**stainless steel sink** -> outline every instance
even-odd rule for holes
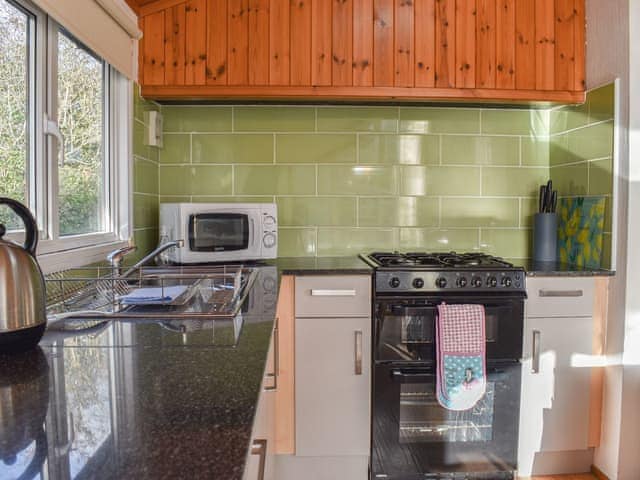
[[[118,276],[112,268],[85,268],[68,270],[46,278],[46,284],[49,301],[48,314],[51,320],[70,317],[115,318],[183,319],[188,318],[233,318],[239,313],[258,272],[254,268],[241,265],[230,266],[205,266],[185,267],[179,266],[145,267],[140,268],[125,278]],[[161,304],[132,305],[126,304],[122,297],[141,288],[153,288],[162,293],[166,287],[185,286],[184,292],[177,297]]]

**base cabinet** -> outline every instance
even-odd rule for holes
[[[599,413],[602,391],[599,376],[601,372],[595,360],[602,352],[602,340],[604,308],[599,299],[606,298],[607,283],[591,278],[533,278],[528,281],[528,302],[525,322],[518,469],[521,476],[587,472],[593,460],[592,447],[596,446],[599,429]]]

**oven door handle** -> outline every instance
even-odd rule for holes
[[[429,370],[422,371],[416,370],[409,371],[398,369],[393,369],[391,373],[392,380],[397,383],[415,383],[434,382],[437,376]]]

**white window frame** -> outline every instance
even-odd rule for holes
[[[46,273],[84,265],[103,260],[110,251],[128,244],[132,234],[131,224],[132,214],[132,141],[133,99],[131,82],[105,61],[105,115],[107,122],[105,126],[105,176],[108,181],[106,194],[110,208],[105,209],[103,222],[106,232],[59,237],[57,200],[58,184],[58,140],[50,134],[45,133],[45,124],[48,119],[57,119],[57,72],[55,67],[59,30],[64,28],[27,0],[11,0],[16,4],[33,15],[35,19],[35,27],[31,34],[30,40],[34,46],[35,55],[29,54],[29,101],[30,145],[27,166],[29,201],[38,221],[40,236],[37,256],[42,269]],[[20,235],[10,234],[7,238],[19,241]]]

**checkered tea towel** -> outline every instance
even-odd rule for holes
[[[436,325],[437,360],[437,397],[440,404],[445,408],[457,411],[467,410],[474,407],[479,400],[484,396],[486,388],[485,311],[483,305],[466,304],[450,305],[443,303],[438,306],[438,313]]]

